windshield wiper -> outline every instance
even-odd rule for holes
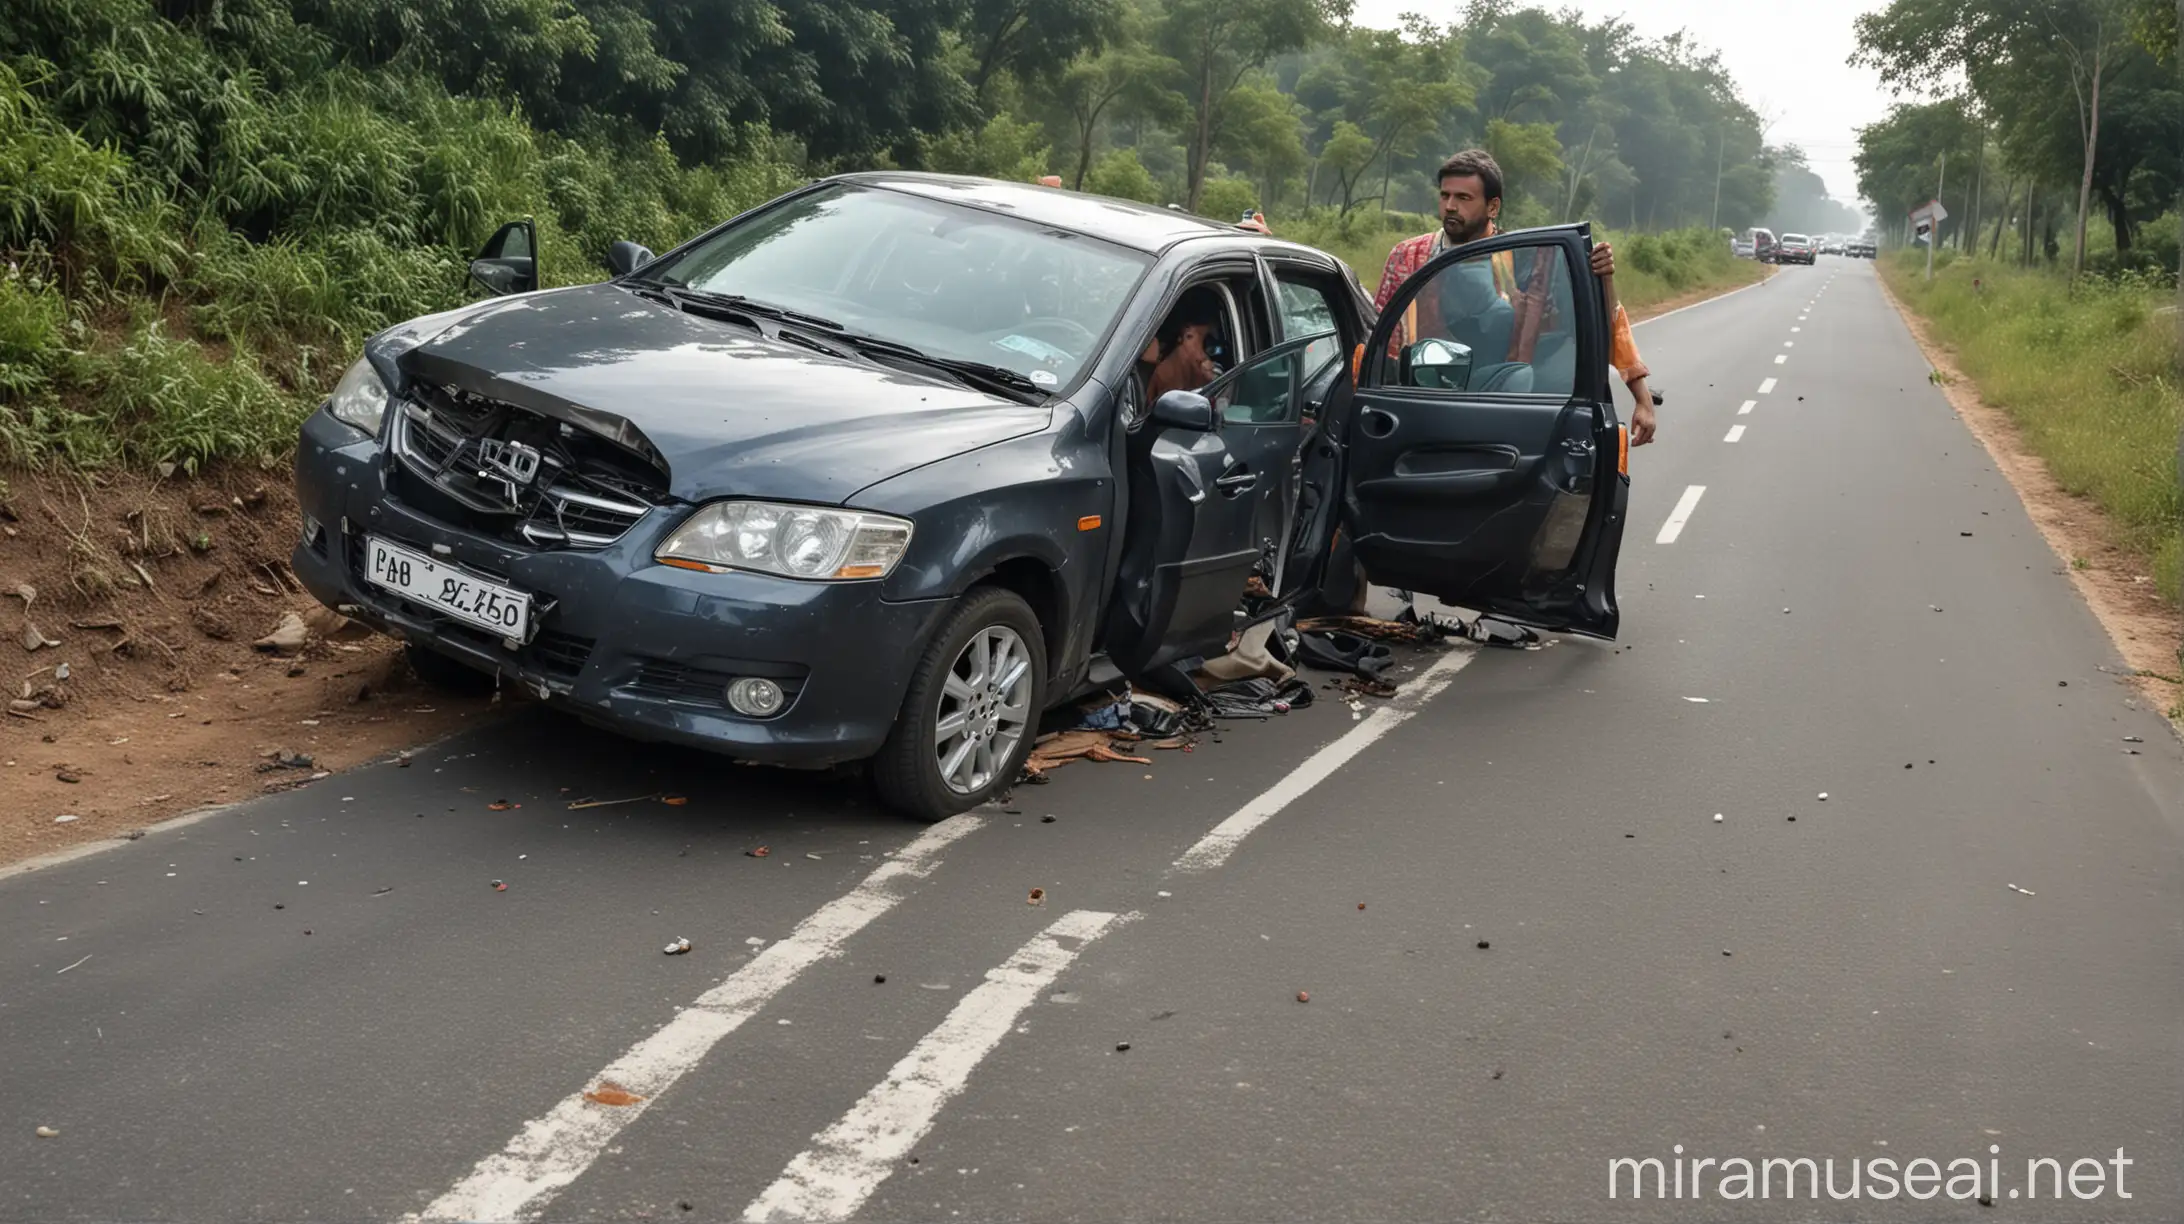
[[[1035,396],[1044,399],[1048,393],[1041,386],[1020,372],[1008,368],[970,360],[932,356],[910,345],[871,336],[845,333],[838,337],[845,343],[867,354],[886,356],[947,371],[970,383],[1000,388],[1011,394]]]
[[[741,295],[694,289],[677,285],[663,284],[662,289],[682,303],[743,312],[838,333],[845,330],[840,323],[823,317],[807,314]]]

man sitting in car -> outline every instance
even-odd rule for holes
[[[1173,389],[1195,390],[1211,382],[1222,372],[1211,351],[1216,344],[1222,312],[1218,297],[1202,286],[1187,291],[1143,351],[1138,364],[1138,376],[1145,389],[1147,406],[1157,401],[1160,396]]]

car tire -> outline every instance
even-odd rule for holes
[[[405,660],[412,674],[428,688],[453,695],[475,696],[490,692],[493,682],[492,677],[438,652],[410,642],[405,647]]]
[[[911,818],[934,822],[976,807],[1013,785],[1033,747],[1044,706],[1047,661],[1041,625],[1026,600],[1009,590],[982,586],[967,594],[940,625],[914,669],[892,733],[870,765],[874,785],[883,804]]]

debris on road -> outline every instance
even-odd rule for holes
[[[488,809],[496,812],[513,810],[521,807],[521,803],[515,803],[502,799],[488,804]]]
[[[770,847],[762,845],[749,850],[745,851],[746,856],[756,858],[766,858],[770,853]]]
[[[658,792],[624,799],[600,800],[589,799],[568,803],[568,810],[578,810],[640,802],[661,797]]]
[[[1724,822],[1725,817],[1723,813],[1715,813],[1712,820],[1716,823],[1720,823]]]
[[[598,1088],[586,1090],[582,1095],[588,1101],[605,1106],[624,1107],[632,1105],[644,1099],[641,1095],[632,1093],[612,1080],[602,1080]]]
[[[1490,947],[1490,942],[1483,939],[1476,942],[1476,947],[1480,950],[1488,950]]]
[[[1828,792],[1820,792],[1817,797],[1819,801],[1826,801],[1829,797]]]
[[[74,822],[80,818],[74,814],[62,814],[55,817],[54,823],[67,823]]]
[[[58,1137],[60,1133],[57,1129],[50,1126],[41,1125],[36,1128],[35,1133],[38,1138],[53,1138]]]
[[[495,892],[504,892],[508,889],[504,881],[496,879],[492,881],[492,887]]]
[[[1109,732],[1079,729],[1049,734],[1039,738],[1023,769],[1026,781],[1036,782],[1043,779],[1047,772],[1073,761],[1081,759],[1104,762],[1152,763],[1150,758],[1129,755],[1118,750]]]
[[[286,655],[301,651],[308,642],[308,628],[300,615],[292,611],[284,613],[273,630],[252,644],[258,650]]]
[[[1046,896],[1044,888],[1034,887],[1029,892],[1026,903],[1033,906],[1043,905]]]
[[[1117,1043],[1115,1048],[1117,1052],[1127,1052],[1133,1047],[1130,1042],[1125,1041]]]
[[[692,942],[686,938],[677,938],[666,945],[663,949],[663,953],[667,955],[679,955],[688,953],[692,948]]]
[[[887,980],[886,975],[882,974],[876,974],[873,980],[875,984],[885,984]]]
[[[1709,698],[1687,696],[1683,699],[1690,703],[1703,704],[1711,703]]]
[[[687,797],[683,796],[666,796],[661,799],[662,803],[669,806],[682,806],[687,805],[689,801]]]
[[[2028,896],[2038,895],[2031,890],[2023,888],[2013,883],[2006,885],[2012,891]]]
[[[1309,991],[1299,991],[1296,996],[1296,1001],[1300,1003],[1309,1003],[1310,999]]]

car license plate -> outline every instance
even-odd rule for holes
[[[478,577],[420,553],[373,537],[367,537],[368,576],[375,585],[435,610],[498,635],[522,641],[527,637],[530,597],[511,588]]]

